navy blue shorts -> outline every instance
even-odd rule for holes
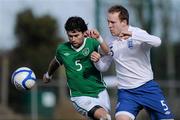
[[[135,118],[140,110],[144,108],[148,111],[150,115],[152,120],[168,119],[172,119],[174,118],[168,106],[164,96],[158,84],[158,83],[153,80],[152,80],[137,88],[133,89],[127,89],[129,90],[123,89],[119,89],[118,92],[118,102],[116,108],[116,115],[122,114],[126,114],[133,119]]]

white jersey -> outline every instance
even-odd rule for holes
[[[118,81],[117,83],[118,89],[129,89],[136,88],[140,86],[153,79],[153,74],[150,61],[150,50],[152,46],[158,47],[161,43],[161,39],[157,37],[149,34],[145,31],[139,28],[129,26],[129,27],[128,31],[132,31],[132,37],[126,40],[121,40],[118,38],[114,40],[110,46],[112,51],[112,56],[105,56],[100,59],[95,65],[99,70],[104,71],[107,69],[110,64],[112,59],[114,60],[116,69],[116,73]]]

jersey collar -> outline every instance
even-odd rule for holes
[[[76,48],[71,45],[71,48],[76,51],[78,52],[84,48],[86,41],[87,38],[84,38],[83,44],[78,48]]]

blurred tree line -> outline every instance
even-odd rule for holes
[[[28,9],[26,10],[21,12],[17,14],[15,29],[15,34],[17,38],[17,45],[12,51],[10,55],[10,68],[11,72],[10,75],[17,68],[25,66],[30,68],[35,72],[37,79],[37,80],[42,79],[43,74],[45,73],[48,67],[50,60],[54,57],[56,48],[59,43],[63,42],[63,38],[62,40],[58,35],[58,24],[55,18],[52,17],[48,15],[40,16],[35,16],[31,10],[32,9]],[[10,93],[9,98],[10,105],[14,107],[14,109],[18,109],[19,113],[25,110],[25,105],[23,106],[23,103],[27,102],[25,96],[29,92],[24,92],[15,90],[14,86],[11,85]],[[14,99],[16,99],[15,101],[14,103]]]

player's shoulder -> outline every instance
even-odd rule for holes
[[[119,38],[117,37],[112,37],[110,41],[108,42],[107,43],[109,47],[112,46],[116,45],[119,41]]]
[[[142,32],[146,32],[146,31],[138,27],[131,26],[130,25],[128,30],[131,31]]]
[[[58,44],[57,49],[58,50],[60,50],[70,47],[70,43],[68,42],[64,42],[66,43],[62,43]]]
[[[86,45],[90,46],[89,45],[91,46],[92,45],[99,45],[99,42],[94,38],[87,37],[86,39],[85,37],[85,41]]]
[[[85,39],[86,42],[94,42],[95,41],[96,43],[97,40],[95,38],[87,37]]]

